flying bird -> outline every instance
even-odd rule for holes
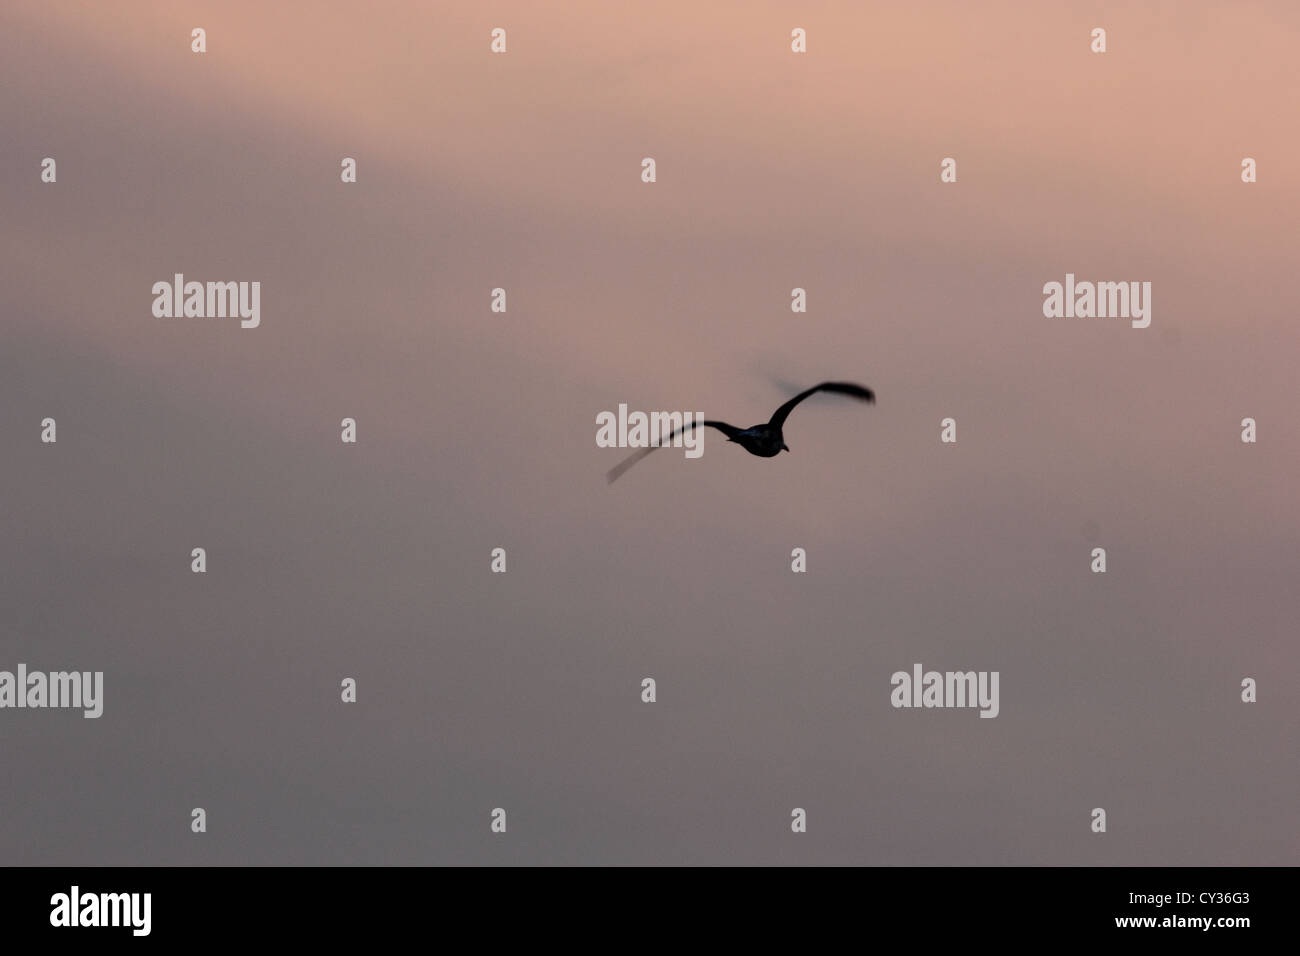
[[[791,411],[802,401],[815,393],[823,391],[848,395],[869,403],[874,403],[875,395],[870,389],[851,383],[825,382],[803,391],[780,406],[768,422],[742,429],[720,421],[705,420],[701,424],[719,430],[727,436],[729,442],[737,443],[753,455],[769,458],[790,450],[784,441],[783,426]],[[658,446],[651,446],[640,450],[607,472],[607,481],[611,484],[632,466],[657,448],[669,444],[677,435],[695,429],[697,422],[691,421],[667,435]]]

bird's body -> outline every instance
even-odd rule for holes
[[[783,440],[782,428],[773,428],[767,422],[744,429],[737,429],[728,437],[728,441],[739,444],[752,454],[761,457],[774,457],[784,450],[789,451]]]
[[[701,423],[705,426],[715,428],[727,436],[729,442],[736,443],[755,456],[769,458],[775,457],[782,451],[790,451],[784,440],[783,426],[791,410],[804,399],[819,391],[825,391],[849,395],[869,403],[874,403],[874,394],[870,389],[851,383],[826,382],[804,391],[780,406],[769,421],[742,429],[720,421],[706,420]],[[660,446],[653,446],[641,450],[618,465],[607,474],[608,481],[612,483],[634,464]],[[696,422],[691,422],[667,435],[661,443],[666,444],[679,434],[696,427]]]

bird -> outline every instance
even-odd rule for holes
[[[736,443],[755,456],[769,458],[790,450],[784,441],[783,426],[791,411],[801,402],[812,395],[822,391],[848,395],[868,403],[874,403],[875,395],[871,389],[853,383],[824,382],[798,394],[780,406],[768,422],[741,429],[721,421],[705,420],[701,423],[692,421],[674,430],[656,446],[651,446],[640,450],[607,472],[607,482],[611,484],[631,467],[658,447],[669,444],[677,435],[695,429],[698,423],[716,429],[727,436],[729,442]]]

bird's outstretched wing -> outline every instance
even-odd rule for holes
[[[650,446],[639,450],[617,465],[607,473],[607,482],[612,483],[631,467],[659,447],[669,444],[678,435],[695,429],[697,422],[691,421],[674,430],[661,440],[658,446]],[[742,430],[723,422],[706,420],[701,424],[721,430],[730,439]]]
[[[817,392],[824,391],[850,395],[869,403],[874,402],[874,393],[869,389],[859,385],[848,383],[825,382],[815,386],[797,395],[779,407],[773,415],[769,424],[780,428],[794,407],[802,401]]]

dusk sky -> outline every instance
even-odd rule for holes
[[[0,861],[13,864],[777,864],[1294,865],[1300,861],[1300,698],[1296,224],[1300,221],[1299,6],[1279,3],[599,3],[76,3],[12,0],[0,6],[0,437],[0,669],[104,671],[104,712],[0,709]],[[700,459],[660,450],[610,486],[604,473],[629,452],[595,446],[596,415],[624,404],[754,425],[800,389],[827,380],[865,383],[877,404],[816,395],[789,416],[786,455],[760,460],[707,431]],[[1000,672],[1000,714],[891,707],[891,676],[914,666]],[[261,321],[153,316],[151,286],[178,273],[197,281],[260,281]],[[1078,280],[1151,282],[1152,320],[1044,317],[1044,283]],[[490,52],[492,28],[508,30],[508,52]],[[1107,29],[1107,53],[1089,51],[1092,28]],[[508,833],[489,832],[495,807],[508,810]],[[342,158],[357,159],[357,183],[340,182]],[[793,807],[807,809],[807,833],[790,832]],[[491,573],[492,549],[507,550],[508,573]],[[207,833],[190,832],[193,807],[207,810]],[[356,678],[357,703],[340,701],[342,678]],[[357,443],[339,441],[344,417],[357,420]],[[807,54],[790,51],[793,28],[807,30]],[[1242,183],[1242,158],[1257,160],[1258,182]],[[207,52],[191,53],[192,28],[206,29]]]

